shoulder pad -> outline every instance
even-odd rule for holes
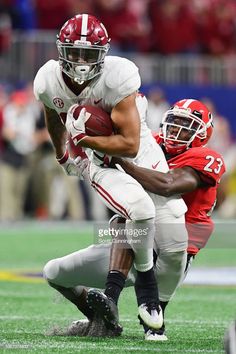
[[[36,99],[41,101],[46,105],[51,108],[52,108],[47,98],[46,92],[47,88],[48,77],[49,78],[51,78],[51,72],[55,66],[57,62],[54,60],[50,60],[44,64],[38,71],[35,77],[33,84],[33,91]]]
[[[112,67],[108,71],[105,79],[105,83],[107,87],[113,90],[117,90],[118,97],[119,96],[125,97],[138,90],[141,84],[141,81],[139,73],[138,68],[135,64],[127,59],[123,58],[116,57],[114,61],[112,61]]]

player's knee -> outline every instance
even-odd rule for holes
[[[44,278],[50,283],[56,283],[58,277],[60,272],[60,266],[59,261],[58,259],[55,259],[51,260],[44,266],[43,273]]]
[[[149,196],[150,195],[147,195],[140,199],[135,203],[133,204],[130,212],[130,216],[131,220],[137,221],[142,220],[146,220],[151,219],[155,217],[155,206],[152,200]]]
[[[184,268],[186,263],[187,255],[186,250],[182,250],[184,251],[172,252],[166,252],[164,256],[166,260],[167,264],[169,264],[171,268],[176,270],[177,272],[180,270],[182,271]]]
[[[187,255],[186,251],[180,251],[178,252],[162,252],[158,255],[157,266],[159,277],[165,277],[168,273],[170,278],[173,277],[173,279],[181,278],[183,276],[186,263]]]

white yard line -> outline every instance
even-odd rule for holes
[[[83,343],[79,342],[73,343],[65,342],[67,343],[61,343],[51,344],[53,343],[38,344],[34,343],[34,345],[30,344],[23,343],[21,344],[13,341],[11,342],[0,343],[0,348],[11,349],[41,349],[39,350],[46,349],[58,349],[62,350],[65,349],[69,349],[76,350],[76,353],[82,352],[86,350],[92,349],[93,350],[97,349],[111,352],[116,351],[120,353],[121,346],[107,345],[100,342],[98,347],[98,343],[87,343],[89,342]],[[163,353],[168,352],[166,353],[180,352],[180,349],[165,348],[161,345],[157,347],[158,342],[154,342],[153,344],[148,347],[124,345],[122,342],[122,352],[127,352],[127,353],[135,351],[141,352],[159,352]],[[218,351],[207,349],[196,349],[198,350],[192,349],[181,349],[181,354],[182,353],[215,353]]]
[[[236,267],[211,267],[213,268],[205,267],[195,267],[197,268],[191,267],[184,282],[184,284],[198,285],[236,285]]]
[[[228,321],[223,321],[221,320],[217,321],[197,320],[193,320],[171,319],[167,319],[167,322],[170,324],[186,325],[186,324],[195,326],[198,325],[206,325],[219,326],[221,327],[228,324]],[[0,315],[0,320],[19,321],[25,320],[46,321],[51,321],[51,320],[55,321],[58,319],[61,323],[61,316],[57,315],[59,316],[54,315],[49,317],[47,316],[36,315],[32,316],[26,316],[4,315]],[[121,316],[120,321],[123,323],[135,322],[133,318],[124,318]],[[66,321],[71,322],[75,319],[70,316],[67,317],[63,316],[63,323],[65,319]]]

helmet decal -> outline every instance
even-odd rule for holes
[[[82,19],[81,34],[81,40],[86,40],[87,34],[88,19],[88,15],[87,14],[83,14],[85,15],[82,15]]]

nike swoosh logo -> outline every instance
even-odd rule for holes
[[[158,165],[160,162],[159,160],[157,163],[152,165],[152,169],[156,169]]]
[[[101,98],[97,100],[94,100],[94,104],[98,104],[103,98]]]

